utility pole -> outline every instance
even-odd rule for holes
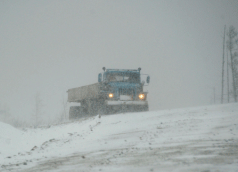
[[[214,105],[216,103],[215,100],[216,96],[215,98],[215,87],[213,87],[214,99]]]
[[[223,49],[222,64],[222,84],[221,99],[221,104],[223,104],[223,92],[224,88],[223,90],[224,86],[224,65],[225,61],[224,57],[225,51],[225,32],[226,26],[225,24],[224,29],[223,44]]]
[[[227,99],[229,104],[229,62],[228,59],[229,61],[228,54],[228,50],[227,53]]]
[[[230,55],[231,66],[232,78],[233,94],[235,102],[237,102],[237,96],[236,87],[235,76],[235,72],[236,68],[235,67],[235,63],[234,58],[235,58],[232,51],[234,48],[234,43],[233,41],[235,37],[237,34],[237,32],[236,32],[234,27],[232,26],[230,26],[228,34],[229,39],[228,42],[228,47]]]

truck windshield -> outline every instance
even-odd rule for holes
[[[139,74],[135,73],[108,73],[107,76],[107,81],[112,82],[128,82],[139,83],[140,81],[140,79]]]

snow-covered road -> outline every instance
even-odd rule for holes
[[[221,171],[238,172],[238,104],[228,104],[222,105],[160,111],[122,114],[103,116],[100,118],[98,116],[48,127],[33,129],[18,130],[6,124],[0,123],[1,130],[0,133],[0,171],[86,171],[173,171],[202,171],[217,172]]]

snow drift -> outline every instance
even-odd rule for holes
[[[62,124],[34,129],[27,129],[23,131],[18,130],[4,123],[0,123],[0,144],[1,148],[0,160],[1,164],[0,171],[75,171],[210,171],[238,171],[238,104],[223,105],[169,110],[149,112],[131,113],[103,116],[98,116]]]

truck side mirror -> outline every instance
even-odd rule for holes
[[[147,76],[147,81],[146,79],[147,83],[150,83],[150,76]]]
[[[102,74],[100,72],[98,75],[98,82],[101,82],[102,80]]]

